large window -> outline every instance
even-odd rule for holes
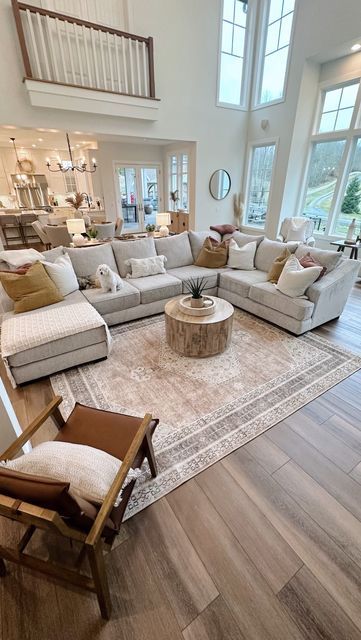
[[[176,205],[176,209],[183,209],[188,211],[189,203],[189,158],[187,153],[179,153],[177,154],[173,154],[169,156],[169,171],[168,175],[169,195],[169,209],[173,210]],[[174,194],[175,192],[178,199],[175,204],[170,195],[172,191]]]
[[[268,209],[269,198],[271,187],[275,154],[275,143],[253,146],[251,153],[250,164],[249,180],[247,192],[245,214],[245,224],[264,228]]]
[[[302,205],[302,214],[312,219],[315,224],[315,233],[345,237],[353,217],[361,223],[361,133],[358,125],[360,106],[360,80],[354,81],[337,86],[328,87],[321,92],[320,109],[316,119],[315,132],[311,139],[311,150],[307,174],[305,194]]]
[[[246,0],[223,0],[223,8],[221,28],[220,60],[219,65],[218,103],[225,105],[239,106],[244,105],[246,100],[245,93],[246,76],[245,69],[247,53],[248,3]]]
[[[295,0],[268,0],[265,4],[265,28],[264,45],[262,59],[260,65],[260,70],[258,88],[256,99],[256,104],[264,104],[282,99],[285,92],[285,86],[293,22]]]

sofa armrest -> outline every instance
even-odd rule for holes
[[[348,297],[360,271],[361,264],[359,261],[348,259],[342,259],[339,265],[332,271],[316,282],[307,289],[306,294],[310,301],[314,303],[315,307],[312,317],[312,327],[317,326],[332,319],[336,318],[342,313]]]

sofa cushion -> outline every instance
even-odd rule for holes
[[[295,255],[299,260],[303,257],[308,254],[318,262],[321,266],[326,267],[328,274],[335,268],[336,268],[341,261],[343,257],[341,252],[331,251],[326,250],[318,249],[304,245],[300,245],[297,249]]]
[[[152,257],[148,258],[130,258],[126,261],[126,265],[130,267],[131,273],[127,274],[127,278],[137,278],[166,273],[165,264],[167,260],[166,256],[162,255]]]
[[[111,243],[113,250],[119,273],[124,279],[131,270],[130,266],[125,263],[130,258],[139,258],[137,259],[155,257],[157,254],[153,237],[149,237],[133,241],[126,241],[116,240]]]
[[[104,244],[92,247],[74,248],[65,247],[64,250],[69,255],[77,277],[83,277],[95,275],[97,269],[100,264],[107,264],[113,271],[118,272],[111,244],[109,243]]]
[[[255,258],[255,265],[257,269],[264,271],[269,271],[275,259],[278,257],[285,247],[289,248],[290,253],[294,253],[298,247],[298,243],[294,242],[285,243],[281,243],[277,241],[273,241],[265,238],[260,244],[257,250]]]
[[[291,298],[276,290],[275,285],[269,282],[265,282],[263,283],[256,284],[251,287],[248,295],[251,300],[280,312],[293,318],[300,321],[309,319],[312,316],[314,305],[311,301],[303,298]]]
[[[60,246],[45,251],[41,254],[44,259],[49,262],[55,262],[57,258],[58,258],[63,255],[64,255],[65,251],[64,252],[64,247]]]
[[[211,224],[210,229],[217,232],[223,236],[223,235],[228,234],[232,235],[232,233],[238,230],[238,227],[234,226],[235,225],[224,223],[226,224],[216,225],[212,225]]]
[[[142,304],[152,303],[164,299],[174,297],[182,293],[182,282],[177,278],[168,274],[161,274],[132,280],[132,285],[138,289],[140,293],[140,300]]]
[[[192,278],[198,278],[203,277],[206,282],[206,289],[217,287],[218,279],[218,270],[201,267],[194,265],[190,265],[181,267],[168,271],[169,274],[181,280],[183,284],[182,291],[184,293],[189,293],[184,283]]]
[[[205,239],[210,236],[219,242],[222,240],[222,236],[217,232],[213,230],[207,231],[189,231],[188,235],[191,247],[194,262],[196,260],[203,246]]]
[[[257,242],[257,248],[264,238],[264,235],[253,235],[242,233],[244,232],[236,231],[231,234],[225,234],[222,239],[225,240],[230,240],[232,237],[236,241],[239,247],[241,247],[251,242]]]
[[[219,287],[243,297],[247,297],[251,286],[258,283],[267,281],[267,273],[259,270],[252,271],[227,271],[219,275]]]
[[[203,246],[195,262],[196,265],[208,268],[217,268],[226,266],[227,262],[228,254],[228,242],[225,241],[220,243],[211,239],[210,237],[207,237],[204,242]]]
[[[273,283],[276,284],[279,278],[288,259],[291,255],[289,250],[286,246],[281,254],[273,261],[271,268],[268,274],[268,280]]]
[[[190,243],[187,230],[186,231],[178,235],[155,239],[155,245],[157,254],[166,256],[167,260],[167,270],[175,268],[189,265],[193,263],[193,257]]]
[[[229,242],[229,252],[227,266],[233,269],[246,270],[254,270],[254,259],[257,245],[256,241],[247,243],[241,248],[232,237]]]
[[[101,315],[124,310],[136,306],[140,304],[140,295],[139,291],[126,281],[123,281],[123,286],[114,293],[109,292],[105,293],[100,288],[93,288],[82,291],[85,297],[95,308]]]

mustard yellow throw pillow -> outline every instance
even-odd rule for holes
[[[209,268],[217,268],[225,266],[227,264],[228,254],[228,242],[224,241],[220,243],[211,239],[210,237],[207,237],[204,242],[203,246],[194,264],[198,266]]]
[[[268,281],[277,284],[280,276],[287,261],[291,254],[287,246],[283,251],[274,261],[268,274]]]
[[[0,272],[0,280],[7,294],[14,302],[14,309],[15,313],[25,312],[45,306],[53,304],[64,299],[47,273],[44,267],[40,262],[36,262],[30,267],[26,273],[22,275],[12,272]]]

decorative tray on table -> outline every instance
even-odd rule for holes
[[[189,315],[196,316],[206,316],[211,315],[215,312],[216,306],[216,302],[212,297],[205,295],[203,296],[204,302],[204,306],[200,307],[191,307],[191,300],[192,296],[188,295],[179,300],[179,307],[182,312]]]

